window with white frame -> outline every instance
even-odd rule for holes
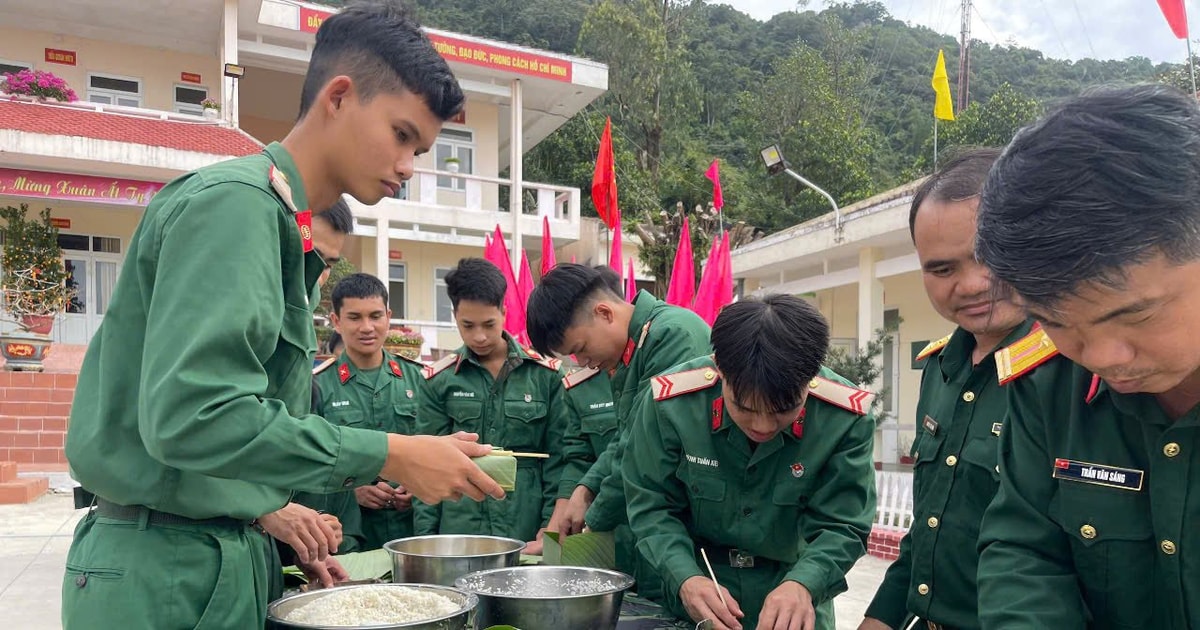
[[[175,84],[174,89],[174,111],[179,113],[199,116],[203,115],[202,101],[208,98],[208,89],[204,87],[191,85]]]
[[[6,81],[5,74],[10,73],[15,74],[23,70],[31,70],[33,65],[21,62],[0,59],[0,85],[4,85]]]
[[[87,98],[89,102],[130,107],[142,107],[142,83],[140,79],[95,73],[88,73],[88,81]]]
[[[435,145],[434,155],[436,170],[447,170],[446,160],[451,158],[458,159],[458,172],[464,174],[473,174],[473,159],[474,149],[473,132],[467,129],[443,128]],[[466,180],[458,177],[444,176],[438,176],[437,183],[438,188],[460,191],[465,190]]]
[[[406,319],[406,264],[393,262],[389,264],[388,288],[389,296],[389,307],[392,311],[392,318],[399,319]]]
[[[436,321],[441,322],[453,323],[453,307],[448,292],[448,288],[445,279],[448,274],[451,270],[450,268],[435,268],[435,297]]]

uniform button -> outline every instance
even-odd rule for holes
[[[970,391],[966,391],[962,396],[963,401],[969,403],[974,401],[976,397],[974,393]]]
[[[927,522],[928,526],[931,528],[937,528],[939,524],[939,521],[937,517],[930,517]]]
[[[80,575],[75,579],[75,583],[77,587],[82,588],[86,585],[87,581],[86,575]]]
[[[354,477],[348,477],[343,481],[342,486],[344,488],[349,488],[353,487],[356,480]]]
[[[946,458],[945,462],[947,466],[954,467],[957,463],[958,459],[955,455],[951,455]]]
[[[1167,555],[1174,555],[1176,552],[1176,544],[1169,540],[1164,540],[1160,543],[1160,547],[1163,553]]]
[[[1097,530],[1093,526],[1089,524],[1084,524],[1080,529],[1080,533],[1082,537],[1089,540],[1094,539],[1097,535]]]
[[[926,595],[930,592],[930,588],[927,584],[921,583],[917,588],[918,593],[921,595]]]
[[[753,512],[752,508],[747,507],[745,509],[744,507],[743,512],[742,512],[744,516],[750,516]]]
[[[1180,452],[1180,447],[1178,443],[1171,442],[1167,444],[1163,447],[1163,453],[1169,458],[1173,458],[1177,456]]]

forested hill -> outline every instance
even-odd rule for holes
[[[757,153],[765,145],[779,143],[795,169],[831,192],[843,206],[927,172],[932,160],[933,94],[929,82],[939,47],[945,51],[952,91],[957,80],[959,46],[954,38],[896,20],[879,1],[846,2],[822,11],[785,12],[763,23],[722,4],[669,0],[410,0],[425,25],[601,60],[610,65],[610,92],[529,153],[524,174],[529,179],[578,186],[588,194],[597,142],[606,114],[613,119],[621,204],[627,221],[636,221],[683,203],[689,208],[708,201],[712,188],[702,175],[711,159],[720,157],[727,215],[773,231],[828,211],[824,200],[783,177],[768,180]],[[1001,143],[1053,100],[1101,83],[1153,81],[1178,72],[1182,65],[1154,64],[1147,59],[1062,61],[1028,48],[975,42],[972,49],[971,109],[940,128],[941,146],[959,143]]]

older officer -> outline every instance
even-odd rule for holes
[[[1010,413],[1001,437],[1000,490],[986,513],[980,537],[979,600],[983,628],[1128,629],[1180,630],[1200,627],[1200,328],[1200,111],[1192,96],[1158,85],[1095,91],[1069,101],[1015,137],[996,164],[985,185],[978,224],[977,253],[998,279],[1010,284],[1062,354],[1014,380],[1010,386]]]
[[[864,552],[875,509],[873,454],[874,421],[867,411],[872,397],[821,366],[829,341],[828,325],[819,312],[800,297],[776,295],[759,300],[745,300],[725,307],[712,329],[713,357],[698,358],[652,379],[653,389],[633,427],[623,467],[630,522],[637,537],[637,548],[664,578],[668,609],[697,621],[712,619],[717,630],[746,628],[824,630],[835,628],[831,598],[846,590],[845,574]],[[702,550],[711,562],[721,589],[710,580],[702,562]]]

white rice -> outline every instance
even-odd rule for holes
[[[605,578],[575,578],[561,579],[549,577],[541,577],[535,580],[528,580],[523,577],[510,577],[504,584],[494,584],[478,578],[466,579],[462,585],[468,590],[476,593],[488,595],[524,598],[545,598],[586,596],[614,592],[620,590],[620,585],[612,580]]]
[[[286,615],[284,621],[315,625],[351,627],[372,624],[417,622],[447,616],[459,610],[460,606],[444,595],[405,587],[395,587],[378,585],[335,590],[297,608]]]

